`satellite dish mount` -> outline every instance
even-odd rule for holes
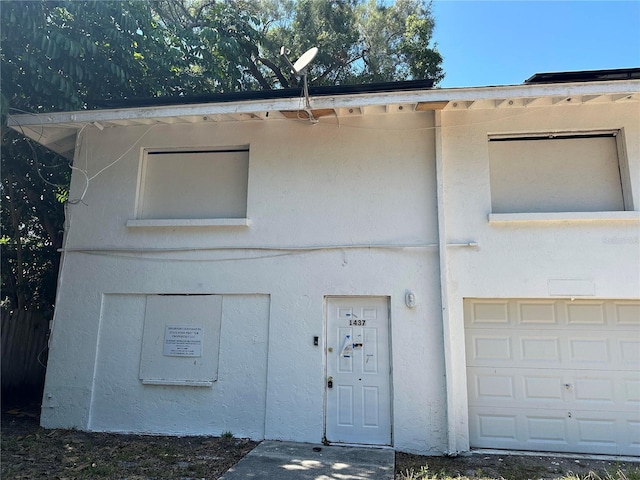
[[[283,46],[280,51],[280,54],[285,60],[291,69],[291,73],[303,78],[303,91],[305,98],[305,110],[313,122],[314,120],[311,110],[308,88],[308,72],[307,68],[311,61],[314,59],[318,52],[318,48],[314,46],[301,55],[297,61],[292,64],[287,55],[291,52]]]

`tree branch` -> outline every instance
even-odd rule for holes
[[[47,233],[52,244],[56,248],[60,248],[62,243],[60,231],[52,221],[51,216],[45,211],[43,202],[40,198],[40,195],[33,189],[31,185],[24,183],[20,181],[20,183],[25,192],[30,203],[32,204],[36,211],[38,219],[40,223]]]
[[[194,26],[200,26],[200,22],[201,16],[204,10],[209,7],[214,6],[216,2],[215,0],[211,0],[202,4],[198,9],[194,20]]]
[[[268,90],[272,89],[272,87],[267,81],[253,62],[249,62],[249,71],[253,76],[259,83],[263,89],[267,89]]]
[[[22,291],[24,276],[23,245],[19,227],[19,214],[17,206],[15,204],[15,191],[13,187],[13,182],[14,176],[10,175],[6,182],[9,204],[11,220],[16,243],[16,287],[15,292],[17,304],[17,309],[23,310],[25,303],[25,297]]]
[[[290,87],[290,83],[283,74],[279,67],[271,61],[267,59],[262,57],[258,57],[257,60],[259,61],[273,72],[276,76],[283,87],[286,88]]]

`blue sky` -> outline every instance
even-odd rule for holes
[[[493,1],[433,0],[433,12],[436,23],[434,38],[444,59],[445,78],[440,87],[457,87],[491,85],[519,84],[535,73],[565,71],[640,67],[640,0],[626,1],[555,1],[499,0]]]

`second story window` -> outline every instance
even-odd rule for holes
[[[141,166],[136,214],[138,219],[205,219],[244,218],[247,214],[247,194],[249,159],[249,148],[244,146],[220,149],[190,150],[150,151],[145,153]]]
[[[489,138],[490,177],[492,213],[575,212],[599,212],[633,210],[625,158],[621,151],[621,133],[617,131],[603,132],[525,135],[513,136],[493,136]]]

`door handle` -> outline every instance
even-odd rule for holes
[[[332,389],[333,387],[333,376],[332,378],[331,376],[327,378],[327,388]]]

